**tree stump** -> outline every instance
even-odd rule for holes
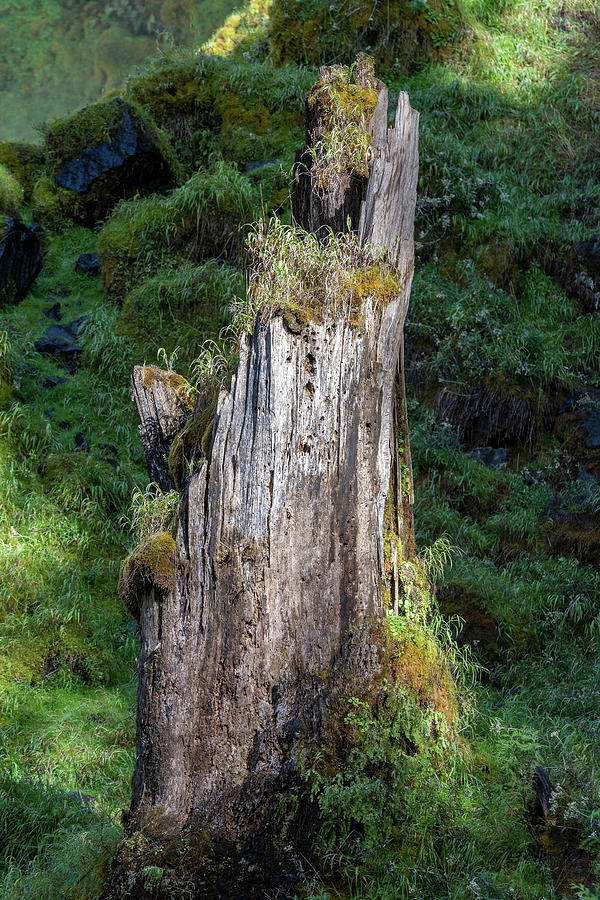
[[[294,865],[277,861],[277,795],[298,781],[299,760],[334,738],[350,697],[368,694],[383,666],[379,635],[388,606],[398,592],[401,543],[410,548],[412,529],[411,490],[398,455],[398,429],[406,426],[398,412],[397,373],[413,270],[413,221],[416,196],[418,115],[401,93],[393,129],[385,131],[387,93],[361,59],[353,85],[343,69],[325,69],[308,102],[309,111],[326,107],[328,85],[367,101],[368,116],[352,107],[348,117],[370,137],[367,174],[356,173],[353,160],[332,175],[324,116],[307,132],[313,147],[312,164],[298,174],[294,207],[301,221],[316,229],[325,223],[357,230],[373,267],[387,267],[400,288],[383,302],[367,291],[351,316],[328,304],[318,315],[294,317],[274,308],[271,315],[257,315],[253,333],[242,341],[238,368],[229,389],[219,392],[210,451],[183,480],[171,590],[148,589],[140,599],[140,635],[136,761],[127,831],[111,880],[111,897],[143,897],[143,867],[152,863],[165,870],[156,897],[285,897],[293,895]]]

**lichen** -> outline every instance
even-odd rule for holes
[[[175,575],[175,540],[169,532],[160,532],[150,537],[137,546],[122,564],[119,580],[119,592],[125,606],[132,617],[139,621],[141,596],[143,590],[151,585],[166,593],[173,587]]]

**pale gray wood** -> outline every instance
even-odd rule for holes
[[[173,490],[175,486],[169,471],[167,457],[173,440],[191,414],[192,410],[191,395],[187,392],[185,379],[172,372],[166,371],[154,366],[135,366],[132,378],[132,398],[136,405],[140,422],[138,428],[142,445],[146,458],[150,481],[158,484],[163,491]]]

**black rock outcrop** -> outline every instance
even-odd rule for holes
[[[42,266],[41,227],[35,224],[27,227],[19,218],[7,217],[4,221],[4,228],[0,243],[0,303],[14,303],[22,299],[41,270]]]

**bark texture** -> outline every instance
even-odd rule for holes
[[[416,192],[418,115],[401,94],[394,128],[382,135],[385,110],[377,104],[379,142],[356,222],[363,241],[379,245],[386,260],[399,272],[401,291],[391,302],[367,298],[353,322],[325,310],[322,316],[290,331],[280,315],[257,321],[252,335],[242,343],[238,370],[229,390],[221,390],[215,414],[210,458],[202,458],[184,481],[176,542],[174,587],[166,593],[148,590],[141,600],[136,768],[127,830],[151,841],[184,833],[244,847],[264,827],[274,793],[295,777],[299,753],[324,741],[345,700],[371,683],[381,664],[372,631],[383,618],[390,582],[384,551],[384,533],[391,495],[397,536],[411,528],[402,502],[395,417],[398,401],[396,378],[413,269],[412,236]],[[206,869],[193,880],[194,897],[288,896],[240,888],[239,893],[206,880]],[[114,897],[138,897],[135,879],[125,861],[111,883]],[[321,209],[328,197],[312,197],[307,183],[302,209]],[[185,896],[174,892],[167,872],[158,896]]]
[[[167,459],[173,440],[192,413],[189,386],[185,379],[173,372],[162,370],[155,366],[135,366],[132,378],[132,398],[136,405],[140,421],[138,428],[147,463],[150,480],[158,484],[163,491],[173,490],[175,485],[170,472]]]

